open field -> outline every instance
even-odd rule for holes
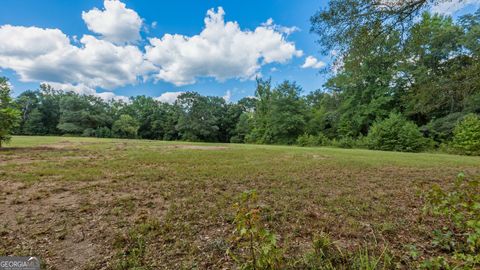
[[[153,269],[206,268],[231,268],[234,262],[225,254],[233,227],[234,212],[232,206],[239,194],[246,190],[257,189],[262,206],[262,217],[269,229],[278,235],[281,246],[285,248],[287,257],[294,261],[311,248],[312,236],[322,232],[329,234],[336,244],[346,250],[354,250],[360,246],[367,245],[381,249],[386,246],[399,261],[407,255],[406,244],[414,244],[420,251],[428,241],[434,221],[421,217],[422,200],[420,194],[436,183],[447,185],[462,170],[468,175],[480,174],[480,158],[439,154],[418,154],[324,148],[305,148],[278,146],[219,144],[59,137],[14,137],[9,147],[0,151],[0,255],[20,254],[40,256],[48,269],[116,269],[129,260]]]

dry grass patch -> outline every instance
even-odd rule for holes
[[[279,246],[284,249],[287,262],[294,262],[310,251],[315,237],[320,234],[327,234],[341,249],[353,251],[366,245],[374,249],[386,247],[400,263],[408,263],[408,245],[413,244],[419,249],[425,249],[435,221],[423,218],[421,214],[422,201],[419,195],[436,183],[446,186],[450,185],[449,180],[460,171],[472,174],[480,174],[480,158],[427,154],[408,154],[355,150],[241,145],[189,144],[127,140],[68,139],[69,143],[60,143],[61,147],[50,146],[66,139],[48,138],[49,144],[44,143],[40,137],[22,137],[13,139],[12,149],[0,152],[0,161],[8,163],[0,167],[0,255],[36,254],[42,258],[48,269],[74,268],[85,269],[127,269],[137,267],[145,269],[168,268],[230,269],[235,263],[226,254],[234,225],[235,211],[232,207],[239,194],[246,190],[257,189],[263,225],[277,235]],[[229,151],[198,151],[196,150],[228,150]]]

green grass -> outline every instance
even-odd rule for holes
[[[240,193],[246,190],[257,189],[262,207],[262,218],[269,229],[279,235],[281,247],[285,248],[288,260],[294,261],[310,250],[314,235],[326,233],[345,250],[354,250],[361,246],[387,246],[395,258],[402,258],[408,252],[404,246],[413,244],[422,249],[432,228],[421,219],[422,200],[418,195],[436,182],[447,186],[460,170],[472,175],[480,173],[480,158],[432,153],[417,154],[330,148],[307,148],[284,146],[221,144],[61,137],[37,137],[15,136],[5,150],[0,150],[0,238],[0,255],[27,254],[34,253],[40,256],[50,268],[82,266],[93,269],[104,267],[114,269],[131,261],[143,264],[144,269],[170,268],[231,268],[233,263],[225,254],[232,231],[234,213],[232,205]],[[148,223],[157,224],[140,237],[130,237],[132,231]],[[128,247],[118,247],[119,239],[125,239],[134,250],[134,258],[129,257]]]

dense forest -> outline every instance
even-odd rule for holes
[[[406,28],[388,28],[380,24],[371,24],[356,28],[355,33],[332,33],[328,28],[338,29],[338,19],[327,11],[316,13],[311,19],[313,32],[317,33],[323,42],[322,47],[337,57],[328,71],[333,73],[321,89],[308,93],[303,92],[301,86],[288,81],[274,86],[269,79],[257,79],[255,97],[247,97],[235,102],[227,102],[221,97],[203,96],[195,92],[187,92],[179,96],[174,104],[163,103],[150,97],[143,96],[131,97],[129,101],[105,101],[97,97],[56,90],[48,85],[43,85],[37,90],[23,92],[11,102],[20,113],[19,122],[12,133],[30,135],[66,135],[217,142],[318,145],[335,145],[343,147],[365,147],[384,150],[417,151],[457,144],[469,154],[479,154],[480,74],[480,11],[454,20],[450,17],[423,13],[421,19]],[[8,88],[7,81],[2,79],[2,89]],[[462,136],[466,136],[470,142],[461,141]],[[329,39],[323,38],[328,31]]]

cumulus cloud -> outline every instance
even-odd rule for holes
[[[179,96],[185,92],[166,92],[162,94],[159,97],[155,98],[158,101],[171,104],[175,103],[175,102]]]
[[[140,39],[140,31],[142,24],[142,20],[138,14],[134,10],[126,8],[125,4],[117,0],[104,0],[104,9],[102,10],[95,8],[87,12],[82,12],[82,18],[85,22],[89,30],[95,33],[102,35],[103,39],[119,44],[136,41]]]
[[[475,9],[480,7],[480,0],[452,0],[450,1],[442,1],[436,5],[432,6],[432,12],[447,15],[451,15],[463,9],[468,6],[472,6]]]
[[[150,45],[146,46],[146,58],[159,68],[159,72],[155,75],[156,79],[172,83],[178,86],[195,83],[198,77],[212,77],[219,81],[223,81],[231,78],[250,79],[258,75],[261,66],[270,63],[285,63],[293,57],[302,55],[301,51],[297,50],[294,43],[287,41],[284,34],[278,31],[271,25],[264,25],[257,27],[254,31],[242,30],[237,22],[225,22],[224,18],[225,12],[220,6],[216,13],[214,9],[209,10],[205,19],[205,27],[199,35],[187,36],[175,34],[167,34],[160,38],[149,38]]]
[[[295,27],[285,27],[276,25],[272,19],[252,30],[241,29],[238,23],[224,20],[225,13],[222,8],[208,10],[205,20],[205,27],[199,34],[191,36],[167,34],[160,38],[151,37],[143,50],[137,41],[141,40],[140,31],[144,22],[137,13],[118,0],[105,0],[103,9],[96,8],[82,13],[82,17],[90,31],[99,35],[68,36],[59,29],[5,25],[0,25],[0,68],[14,70],[22,82],[45,82],[58,89],[99,96],[105,99],[124,99],[125,97],[114,97],[111,89],[148,80],[160,80],[179,85],[194,84],[199,77],[209,77],[221,81],[233,78],[240,79],[252,79],[261,75],[260,71],[262,66],[272,63],[285,63],[293,58],[302,56],[303,52],[297,49],[293,42],[288,41],[288,35],[299,30]],[[166,92],[158,100],[173,103],[181,92]],[[97,94],[99,88],[110,91]],[[150,27],[155,28],[157,23],[153,22]]]
[[[81,85],[92,89],[98,87],[110,89],[128,84],[134,84],[140,76],[144,76],[155,68],[145,60],[142,52],[136,46],[118,46],[108,41],[102,40],[86,34],[79,40],[81,48],[71,44],[69,38],[58,29],[46,29],[35,27],[26,27],[6,25],[0,27],[0,67],[15,70],[22,81],[44,81],[62,84]]]
[[[324,67],[326,64],[324,62],[320,61],[314,57],[312,56],[308,56],[305,60],[304,64],[301,67],[305,69],[307,68],[311,68],[318,69]]]

